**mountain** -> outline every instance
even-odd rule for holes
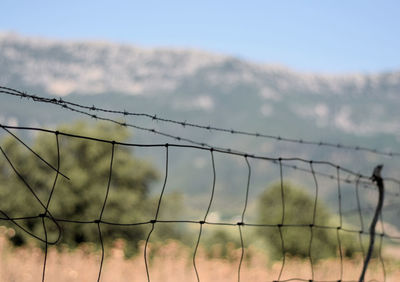
[[[3,32],[0,36],[0,64],[0,82],[4,85],[13,86],[42,93],[61,96],[72,94],[87,95],[97,95],[107,93],[116,93],[128,95],[159,97],[167,101],[168,107],[182,112],[196,110],[208,113],[222,108],[247,106],[237,102],[242,98],[247,104],[258,103],[257,108],[253,108],[260,118],[273,116],[283,103],[291,113],[298,118],[309,121],[322,128],[329,127],[348,133],[363,135],[382,133],[399,136],[400,128],[398,107],[400,102],[400,72],[372,74],[324,75],[296,72],[284,67],[258,64],[223,55],[218,55],[195,50],[163,49],[148,49],[104,42],[86,42],[60,41],[38,38],[29,38]]]
[[[124,44],[88,41],[66,41],[28,37],[7,33],[0,33],[0,85],[10,87],[43,96],[61,96],[65,99],[83,104],[135,112],[144,112],[168,118],[227,128],[231,128],[301,139],[342,143],[353,146],[370,147],[385,151],[400,152],[400,71],[368,74],[323,74],[298,72],[282,66],[262,64],[224,55],[189,49],[165,48],[141,48]],[[385,163],[385,175],[398,178],[399,162],[397,158],[389,158],[370,153],[349,151],[330,148],[273,141],[266,139],[204,131],[138,118],[124,117],[130,122],[222,147],[232,148],[274,157],[292,156],[331,161],[368,175],[376,164]],[[27,125],[53,126],[58,123],[85,117],[50,105],[36,104],[11,97],[0,96],[0,122]],[[208,155],[199,153],[195,156],[184,152],[174,155],[175,176],[171,181],[173,188],[188,190],[190,195],[207,198],[211,170]],[[220,197],[224,197],[228,191],[236,197],[225,209],[226,214],[232,214],[231,206],[242,202],[236,196],[242,195],[246,177],[246,167],[243,160],[221,159],[216,159]],[[253,161],[253,198],[270,182],[278,179],[276,165],[267,165]],[[138,142],[177,142],[136,129],[134,139]],[[331,181],[326,187],[325,199],[337,198],[335,184]],[[162,162],[156,152],[149,155],[162,171]],[[296,179],[300,177],[298,173],[285,168],[286,177]],[[303,181],[305,186],[313,186],[312,178],[307,175]],[[354,186],[347,195],[354,200]]]

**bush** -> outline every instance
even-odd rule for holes
[[[60,171],[69,176],[70,180],[59,175],[49,206],[49,210],[54,217],[63,219],[91,221],[99,218],[106,192],[110,169],[112,145],[107,143],[67,137],[59,135],[60,163]],[[158,174],[151,165],[134,157],[130,148],[116,145],[113,163],[112,178],[109,194],[102,219],[111,222],[132,222],[144,219],[142,211],[147,208],[149,189],[150,184],[158,178]],[[4,139],[1,146],[17,170],[31,187],[42,203],[46,204],[50,196],[56,173],[25,148],[14,138],[10,136]],[[0,209],[3,214],[12,217],[36,216],[44,213],[44,209],[22,181],[18,177],[4,157],[1,157],[0,165]],[[129,134],[123,127],[100,124],[92,126],[79,122],[72,125],[61,127],[60,131],[112,140],[125,141],[129,138]],[[81,243],[92,242],[99,245],[99,236],[97,224],[83,224],[60,222],[63,231],[61,242],[73,248]],[[101,224],[102,237],[106,244],[117,238],[127,239],[131,250],[136,248],[138,241],[146,238],[147,230],[143,226],[123,227],[117,227],[106,224]],[[55,134],[40,133],[33,139],[32,149],[57,168],[57,150]],[[19,224],[36,235],[44,239],[44,231],[41,217],[32,219],[18,220]],[[11,239],[15,245],[23,245],[32,237],[23,232],[8,220],[0,223],[14,227],[18,233]],[[55,225],[50,219],[45,218],[46,228],[49,241],[56,239],[58,231]]]
[[[329,257],[335,257],[339,252],[337,230],[317,227],[309,227],[313,223],[314,207],[315,198],[307,193],[302,189],[289,183],[283,183],[284,200],[285,208],[284,221],[281,229],[284,245],[285,254],[305,258],[310,256],[310,250],[311,230],[312,228],[312,234],[311,257],[316,260]],[[272,225],[271,227],[259,227],[257,233],[268,244],[271,251],[271,258],[278,259],[282,257],[282,242],[279,230],[278,225],[282,223],[282,210],[281,183],[279,182],[267,188],[260,197],[258,204],[258,223]],[[343,255],[350,257],[358,250],[357,240],[355,236],[344,232],[340,232],[340,237]],[[316,207],[315,220],[314,224],[321,226],[334,226],[332,216],[319,199]],[[294,225],[305,225],[303,226],[292,226]]]

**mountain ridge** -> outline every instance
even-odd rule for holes
[[[355,73],[347,74],[323,74],[293,71],[286,66],[262,64],[248,61],[230,56],[192,49],[164,48],[141,48],[133,45],[94,41],[63,40],[45,39],[38,37],[25,37],[10,33],[0,33],[0,48],[3,52],[0,56],[0,61],[3,65],[11,67],[8,71],[12,73],[20,73],[20,79],[12,76],[6,70],[1,71],[1,79],[3,84],[33,84],[42,90],[59,96],[63,96],[73,93],[97,94],[107,92],[118,92],[130,95],[138,95],[158,92],[175,91],[183,77],[187,78],[201,72],[208,71],[207,79],[209,83],[218,85],[223,84],[252,83],[261,88],[261,95],[274,97],[274,92],[279,92],[280,95],[298,89],[311,94],[319,94],[324,90],[337,95],[349,89],[358,94],[377,91],[384,84],[390,89],[400,89],[400,71],[368,74]],[[224,75],[211,73],[225,68],[232,70]]]

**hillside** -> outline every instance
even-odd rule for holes
[[[400,72],[365,74],[319,74],[298,72],[282,66],[255,63],[224,55],[195,50],[163,48],[142,48],[128,45],[105,42],[65,41],[24,37],[3,32],[0,36],[0,85],[11,87],[40,95],[53,95],[84,104],[151,114],[200,124],[268,133],[272,135],[376,148],[385,151],[400,152]],[[385,163],[385,174],[392,177],[398,177],[399,159],[382,157],[373,154],[287,143],[249,137],[195,130],[139,118],[127,118],[129,122],[159,129],[181,136],[224,147],[271,156],[294,156],[331,161],[368,175],[377,163]],[[0,110],[0,123],[54,127],[53,125],[83,117],[63,110],[55,106],[36,104],[11,97],[1,97]],[[179,152],[174,155],[170,188],[184,191],[190,196],[207,197],[211,178],[208,155]],[[238,202],[237,197],[242,195],[245,178],[244,162],[222,158],[217,160],[219,192],[221,204],[228,197],[233,204],[227,206],[225,212],[232,216],[231,206]],[[270,182],[278,179],[276,166],[254,163],[253,198]],[[134,135],[136,142],[171,142],[171,140],[135,130]],[[286,176],[293,179],[306,178],[300,180],[305,186],[313,185],[310,177],[286,170]],[[324,196],[327,200],[335,198],[334,184],[328,182]],[[150,152],[149,157],[163,170],[158,152]],[[400,222],[393,219],[397,215],[390,213],[389,218],[400,227]],[[354,191],[349,189],[349,195],[354,199]],[[147,155],[139,150],[138,154]]]

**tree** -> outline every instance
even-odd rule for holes
[[[258,235],[262,237],[270,247],[272,257],[278,260],[282,255],[282,243],[281,236],[278,225],[282,223],[282,188],[283,190],[285,211],[283,225],[280,227],[283,239],[285,254],[302,257],[310,257],[311,226],[313,222],[315,201],[314,197],[305,192],[305,190],[288,183],[283,182],[283,185],[279,182],[267,188],[261,196],[258,205],[258,217],[259,223],[273,225],[270,227],[263,227],[258,230]],[[336,229],[319,228],[314,226],[312,232],[311,257],[317,259],[336,256],[339,251],[339,246]],[[336,226],[332,223],[333,217],[319,200],[316,207],[315,218],[314,225],[325,226]],[[357,249],[354,236],[340,231],[340,238],[343,255],[351,257]],[[295,225],[304,225],[302,226],[293,226]]]
[[[98,219],[105,199],[110,170],[112,144],[108,143],[58,135],[58,139],[60,158],[60,171],[70,178],[69,180],[59,175],[49,205],[49,210],[52,216],[59,219],[86,221],[92,221]],[[102,219],[109,222],[126,223],[149,219],[150,215],[145,219],[149,194],[149,187],[151,183],[158,179],[158,173],[150,164],[133,156],[131,147],[115,145],[110,188]],[[4,139],[1,146],[15,168],[30,186],[41,201],[46,204],[50,196],[56,175],[56,172],[29,151],[11,135]],[[45,212],[43,207],[17,175],[5,158],[0,157],[0,209],[5,217],[17,217],[36,216]],[[126,141],[129,137],[127,130],[122,127],[102,123],[92,126],[82,122],[78,122],[72,125],[60,127],[60,131],[111,140]],[[59,221],[62,231],[61,243],[74,247],[83,242],[93,242],[99,245],[99,233],[96,223],[87,224],[71,223]],[[106,243],[110,243],[117,238],[127,239],[131,251],[135,248],[139,240],[146,240],[147,228],[140,226],[119,227],[101,223],[102,240]],[[36,152],[56,168],[58,159],[56,134],[40,133],[34,138],[32,148]],[[45,234],[41,218],[19,220],[18,223],[32,233],[44,239]],[[6,224],[15,228],[17,232],[12,241],[17,245],[25,244],[31,237],[27,233],[22,231],[9,221],[2,221],[1,224]],[[57,236],[58,230],[50,218],[46,217],[45,221],[47,234],[49,241],[54,240]]]

